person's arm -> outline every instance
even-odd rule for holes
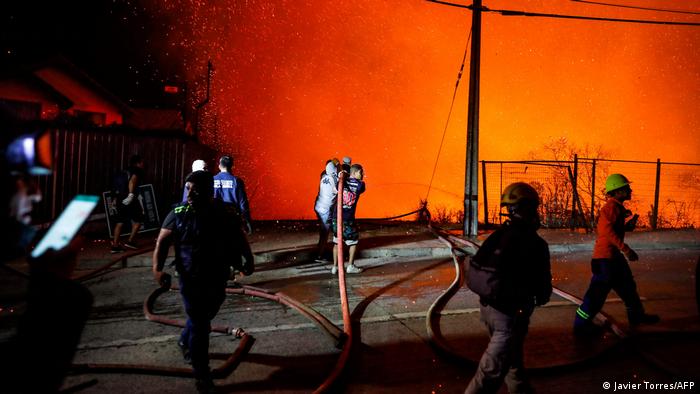
[[[601,209],[600,214],[598,228],[598,237],[602,237],[606,239],[614,246],[624,253],[628,252],[630,248],[623,241],[615,232],[613,228],[614,224],[617,219],[617,215],[612,205],[606,205]]]
[[[138,186],[139,178],[137,174],[131,174],[131,175],[128,182],[128,189],[129,193],[128,196],[121,202],[125,205],[127,205],[131,204],[135,197],[135,193]]]
[[[542,306],[549,302],[552,291],[552,284],[550,256],[548,245],[544,240],[541,240],[542,246],[541,256],[540,257],[538,279],[540,281],[535,301],[537,306]]]
[[[172,230],[161,228],[156,243],[156,245],[152,259],[152,270],[155,281],[161,286],[161,278],[163,274],[163,269],[171,242],[172,234]]]
[[[132,194],[136,192],[136,189],[139,183],[139,175],[135,173],[133,174],[132,174],[129,180],[128,189],[129,187],[129,193]]]
[[[244,183],[239,177],[237,181],[237,186],[234,191],[236,200],[238,203],[240,212],[246,223],[245,224],[249,234],[252,232],[251,214],[250,213],[249,204]]]

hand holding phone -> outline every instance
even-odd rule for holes
[[[99,196],[85,195],[77,195],[69,204],[50,228],[31,253],[31,257],[37,259],[50,249],[57,251],[65,248],[75,236],[97,204],[99,200]]]

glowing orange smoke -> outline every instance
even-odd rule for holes
[[[207,59],[211,58],[216,68],[211,109],[218,115],[206,124],[218,128],[220,135],[205,134],[205,140],[236,156],[235,171],[246,180],[255,219],[314,218],[312,205],[325,159],[347,155],[365,166],[368,188],[359,205],[360,218],[399,214],[415,208],[427,189],[471,21],[471,12],[421,1],[373,0],[314,1],[232,0],[228,2],[144,1],[144,5],[163,29],[154,48],[164,62],[182,62],[188,81],[202,81]],[[566,137],[576,144],[605,145],[618,159],[698,161],[700,114],[700,32],[699,28],[507,17],[485,13],[483,20],[480,159],[521,159],[550,138]],[[463,191],[466,131],[466,87],[469,78],[464,75],[429,200],[431,205],[460,206]],[[624,18],[700,21],[700,17],[548,1],[505,2],[485,1],[489,7]],[[673,2],[673,8],[700,11],[697,1]],[[638,0],[635,4],[660,7],[667,2]]]

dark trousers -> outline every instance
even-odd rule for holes
[[[216,315],[225,298],[225,292],[226,282],[218,280],[214,282],[210,281],[190,279],[180,276],[180,290],[188,320],[179,340],[189,348],[195,379],[210,379],[210,374],[208,348],[209,348],[209,335],[211,328],[211,321]]]
[[[619,254],[610,259],[594,259],[590,262],[593,275],[588,289],[584,297],[583,303],[577,311],[575,326],[581,326],[589,323],[602,308],[610,290],[614,290],[623,301],[627,309],[628,317],[633,318],[644,313],[644,311],[629,264],[623,255]]]
[[[466,389],[464,394],[491,393],[497,393],[505,380],[509,393],[531,393],[533,390],[526,375],[523,363],[523,350],[525,338],[528,331],[530,316],[533,308],[514,314],[506,314],[490,306],[481,305],[481,319],[489,329],[490,341],[480,361],[477,371]]]

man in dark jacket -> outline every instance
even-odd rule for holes
[[[539,200],[536,190],[526,183],[514,183],[505,188],[501,198],[501,206],[507,207],[509,220],[499,229],[490,235],[474,257],[470,267],[468,285],[480,296],[481,318],[489,330],[490,342],[481,359],[476,373],[466,390],[466,393],[497,393],[504,380],[510,393],[532,392],[531,387],[526,376],[523,363],[523,347],[529,324],[529,319],[535,307],[548,303],[552,291],[549,250],[546,242],[538,236],[539,218],[537,211]]]
[[[178,205],[170,212],[164,221],[158,237],[153,257],[153,271],[156,282],[161,284],[164,275],[162,271],[170,243],[174,244],[176,259],[175,263],[179,276],[180,289],[188,319],[178,344],[181,348],[186,359],[191,359],[198,391],[203,392],[211,392],[213,387],[209,365],[208,349],[211,321],[216,315],[225,297],[226,284],[230,274],[229,267],[233,266],[247,276],[253,273],[254,268],[251,250],[241,229],[240,218],[235,207],[213,198],[213,176],[207,171],[198,171],[189,175],[185,181],[188,192],[187,202]]]
[[[215,198],[219,199],[227,203],[232,204],[237,208],[243,220],[243,224],[248,234],[252,234],[252,222],[249,204],[243,180],[232,174],[233,160],[231,156],[225,155],[219,159],[219,167],[220,171],[214,178],[214,188]]]

